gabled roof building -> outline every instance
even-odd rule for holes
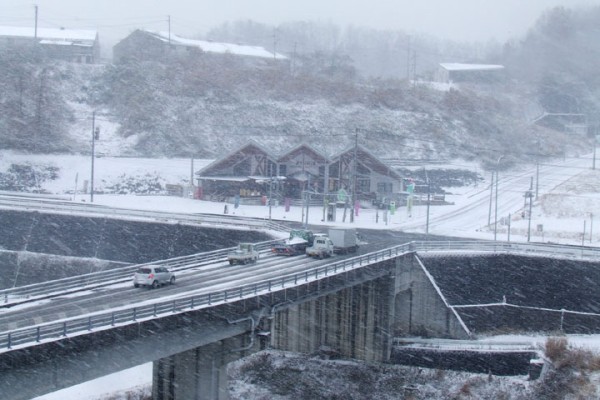
[[[255,142],[251,142],[208,165],[197,173],[198,184],[202,189],[203,197],[215,200],[230,200],[233,196],[248,197],[260,197],[275,194],[282,198],[301,199],[303,191],[308,191],[313,194],[313,198],[325,197],[329,194],[337,193],[342,189],[348,193],[355,193],[360,200],[371,200],[383,196],[391,196],[402,191],[402,180],[399,174],[361,146],[352,147],[331,157],[327,157],[307,144],[301,144],[278,156],[267,151]]]
[[[217,57],[234,56],[251,62],[280,61],[287,60],[287,57],[279,53],[273,53],[259,46],[253,46],[214,42],[184,38],[169,32],[159,31],[159,32],[137,29],[113,47],[113,59],[116,63],[125,61],[132,58],[144,60],[161,60],[174,55],[187,55],[191,54]]]
[[[38,46],[49,57],[73,62],[86,63],[90,64],[99,62],[100,56],[100,48],[99,39],[97,31],[93,30],[41,28],[25,27],[0,26],[0,46],[12,48],[21,48],[29,46]]]

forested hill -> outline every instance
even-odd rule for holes
[[[233,56],[209,64],[195,55],[161,61],[130,62],[125,64],[92,66],[53,62],[36,53],[0,51],[0,147],[37,152],[89,152],[89,117],[94,110],[103,128],[102,137],[110,136],[123,142],[110,151],[128,155],[217,157],[253,139],[275,153],[305,141],[328,155],[358,142],[380,157],[407,159],[471,159],[487,163],[501,155],[513,162],[530,160],[534,154],[589,153],[591,148],[590,138],[533,126],[532,121],[545,112],[580,112],[590,116],[598,114],[597,95],[600,83],[591,65],[598,65],[600,45],[592,22],[600,23],[600,7],[581,12],[557,8],[545,14],[522,41],[507,44],[502,50],[491,49],[486,59],[458,60],[506,64],[506,80],[479,85],[462,85],[452,90],[439,90],[430,84],[398,79],[368,78],[358,72],[351,59],[321,52],[298,55],[294,62],[258,68],[238,63]]]

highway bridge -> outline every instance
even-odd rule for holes
[[[226,260],[226,249],[152,262],[170,267],[178,276],[177,284],[153,290],[132,287],[131,277],[137,265],[4,290],[0,291],[0,391],[5,399],[27,399],[148,362],[153,362],[153,399],[226,399],[226,364],[267,347],[300,352],[313,352],[324,346],[338,351],[340,355],[370,361],[391,361],[398,336],[414,336],[424,331],[430,336],[466,340],[475,336],[464,310],[477,307],[513,308],[514,304],[453,304],[440,279],[427,268],[426,257],[471,257],[508,254],[522,257],[557,258],[587,262],[600,261],[600,251],[586,247],[471,241],[420,241],[391,246],[384,240],[362,246],[362,253],[319,260],[303,257],[278,257],[270,254],[270,241],[257,243],[262,257],[257,264],[230,266]],[[569,310],[542,310],[557,315],[561,323],[567,320]],[[586,280],[600,283],[595,275]],[[570,315],[582,316],[575,310]]]

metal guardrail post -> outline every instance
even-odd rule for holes
[[[211,305],[211,293],[209,293],[208,296],[208,305]]]
[[[192,297],[191,300],[190,308],[193,309],[194,309],[194,299],[196,298]]]
[[[157,315],[157,306],[156,302],[153,306],[153,316],[156,317]]]
[[[91,331],[92,329],[92,317],[90,317],[92,316],[88,317],[88,331]]]
[[[135,306],[132,311],[133,312],[132,319],[134,321],[136,320],[137,314],[136,316],[137,312],[137,308]],[[156,308],[156,305],[155,306]]]
[[[228,293],[226,289],[224,292],[224,302],[227,302],[228,300]]]
[[[12,344],[11,342],[12,336],[11,338],[11,333],[9,332],[7,336],[7,348],[10,349],[11,349]]]
[[[177,309],[176,308],[176,300],[173,300],[172,311],[174,313],[175,313]]]
[[[67,322],[65,322],[67,321],[63,322],[63,336],[65,336],[66,338],[67,334]]]
[[[38,327],[40,326],[36,327],[36,342],[40,343],[40,327]]]

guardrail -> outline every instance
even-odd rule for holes
[[[57,340],[63,337],[83,334],[102,329],[109,329],[118,325],[124,325],[159,317],[212,306],[298,286],[327,277],[332,276],[411,252],[458,251],[501,252],[536,254],[546,255],[550,252],[554,257],[558,254],[570,257],[600,259],[600,249],[540,244],[519,244],[515,243],[462,241],[458,242],[412,242],[313,268],[300,273],[291,274],[231,289],[161,301],[151,304],[131,307],[53,322],[6,332],[0,333],[0,352],[7,351],[17,346],[39,343],[45,340]]]
[[[79,204],[62,200],[56,200],[29,198],[0,198],[0,207],[4,205],[19,209],[34,210],[42,212],[63,213],[79,213],[87,215],[109,216],[115,218],[119,217],[136,218],[153,221],[164,222],[219,225],[243,227],[250,229],[267,229],[279,231],[289,231],[289,228],[283,225],[266,219],[225,215],[200,213],[189,214],[183,213],[175,213],[156,211],[147,211],[131,209],[115,208],[93,204]]]
[[[49,297],[53,295],[63,295],[80,291],[89,290],[131,280],[132,275],[137,268],[147,265],[158,265],[165,266],[175,272],[213,263],[220,260],[226,261],[227,253],[235,248],[228,248],[208,252],[139,264],[134,264],[123,267],[95,272],[88,274],[74,276],[61,279],[1,290],[0,291],[0,305],[13,305]],[[271,244],[278,240],[270,240],[255,244],[258,251],[270,251]]]

